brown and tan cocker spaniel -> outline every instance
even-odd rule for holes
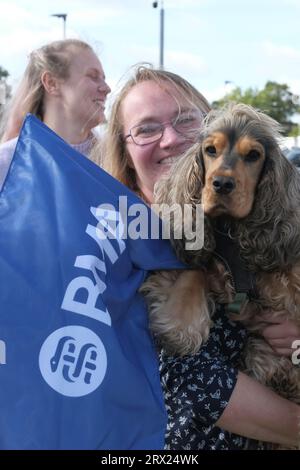
[[[216,303],[226,304],[233,319],[242,321],[252,333],[246,347],[244,367],[249,374],[276,390],[282,395],[300,403],[300,367],[292,364],[290,358],[278,357],[260,334],[265,324],[261,319],[261,315],[267,308],[279,314],[288,312],[289,317],[300,323],[300,175],[297,170],[283,155],[278,143],[280,138],[280,126],[273,119],[249,106],[241,104],[231,104],[223,109],[209,113],[201,130],[201,143],[195,145],[175,164],[170,173],[157,187],[157,202],[171,205],[178,202],[182,208],[186,204],[204,204],[204,247],[196,251],[186,250],[186,239],[173,239],[172,242],[179,258],[193,268],[188,271],[158,272],[151,275],[142,288],[149,306],[151,328],[169,352],[181,355],[195,353],[208,338]],[[236,292],[242,304],[240,312],[233,315]]]

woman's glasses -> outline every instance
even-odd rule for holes
[[[188,139],[195,141],[200,132],[200,128],[203,117],[200,113],[191,111],[193,112],[187,112],[180,114],[170,121],[162,123],[151,121],[142,123],[131,128],[129,134],[124,137],[125,140],[130,136],[135,144],[141,146],[153,143],[160,140],[162,138],[165,128],[170,125],[179,134],[184,136]]]

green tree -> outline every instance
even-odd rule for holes
[[[9,75],[9,73],[7,70],[0,66],[0,137],[3,131],[2,126],[3,128],[3,121],[2,123],[4,108],[5,104],[7,101],[11,96],[11,86],[7,84],[7,79]]]
[[[9,72],[2,67],[0,65],[0,80],[3,79],[7,79],[8,75],[9,77]]]
[[[239,102],[251,105],[259,109],[275,119],[281,124],[285,135],[295,135],[299,126],[291,120],[295,114],[300,112],[300,97],[292,93],[287,84],[280,84],[273,81],[268,81],[262,90],[255,88],[248,88],[243,92],[240,87],[237,87],[227,94],[221,99],[213,103],[213,107],[217,108],[231,101]]]
[[[0,108],[0,112],[1,114],[1,109],[7,100],[10,98],[11,94],[11,86],[7,84],[7,79],[9,75],[9,72],[1,66],[0,67],[0,83],[1,93]]]

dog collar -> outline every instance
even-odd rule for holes
[[[214,237],[215,235],[216,246],[214,254],[225,266],[231,276],[234,289],[235,289],[236,294],[245,294],[250,299],[257,298],[256,283],[255,274],[247,269],[244,265],[240,257],[240,251],[238,243],[226,233],[215,229]],[[243,297],[239,297],[240,300]]]

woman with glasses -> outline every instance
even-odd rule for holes
[[[215,323],[208,341],[196,355],[183,357],[169,356],[158,346],[161,380],[168,417],[165,449],[233,449],[260,448],[265,446],[245,437],[288,445],[296,445],[298,437],[298,425],[300,417],[300,407],[278,396],[270,390],[238,371],[237,367],[246,337],[246,332],[242,326],[229,321],[220,305],[214,317]],[[198,139],[202,120],[210,108],[205,98],[183,78],[170,72],[140,66],[136,69],[133,77],[125,84],[116,98],[112,107],[106,139],[106,152],[104,160],[104,168],[139,195],[148,203],[152,203],[154,186],[158,179],[169,170],[172,163]]]
[[[27,113],[34,114],[78,151],[88,156],[96,140],[92,129],[105,121],[104,113],[106,97],[110,90],[106,82],[101,62],[91,47],[85,42],[75,39],[68,39],[52,42],[30,53],[28,64],[18,89],[5,116],[3,117],[4,131],[0,148],[0,189],[5,178],[16,145],[17,139],[23,120]]]
[[[192,85],[177,75],[166,71],[155,70],[145,67],[140,67],[133,78],[123,87],[112,107],[106,140],[105,168],[115,177],[137,193],[146,201],[150,203],[153,201],[153,191],[154,185],[158,178],[169,169],[172,163],[197,140],[202,119],[210,109],[208,102]],[[165,86],[161,87],[162,81]]]

